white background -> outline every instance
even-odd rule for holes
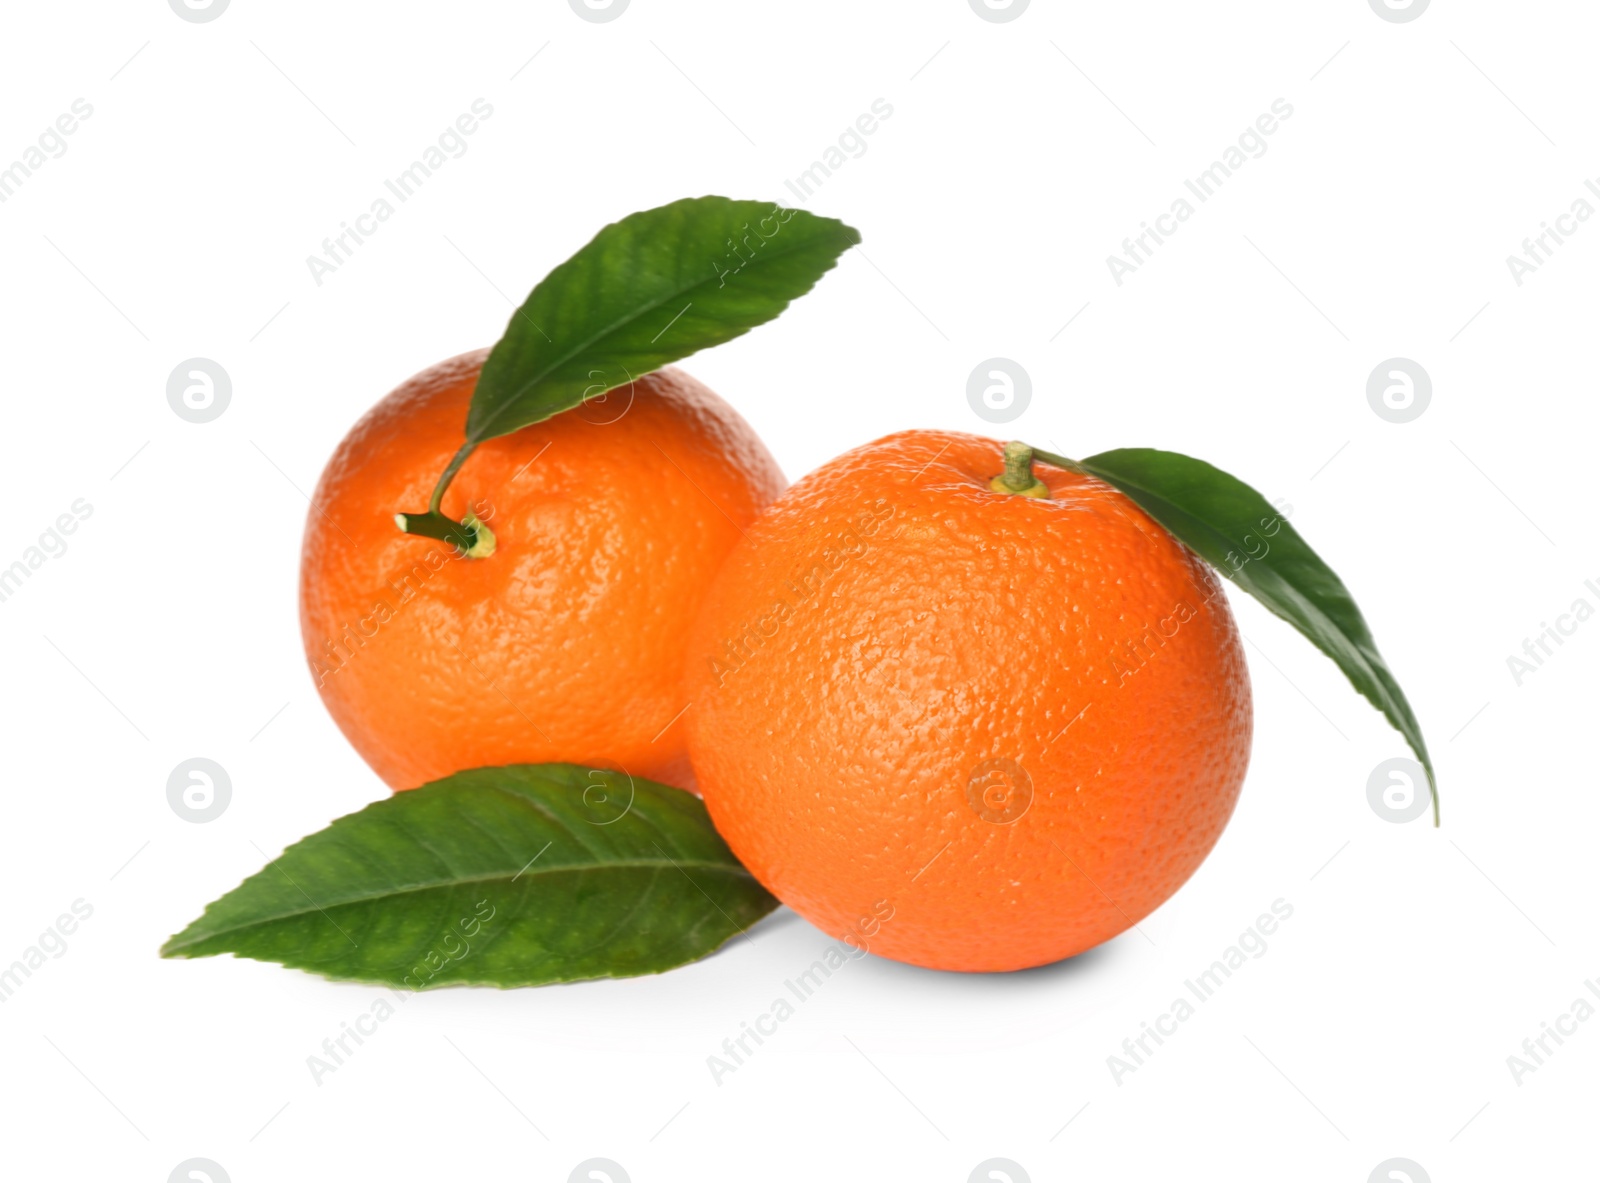
[[[1600,1022],[1587,1022],[1519,1085],[1506,1061],[1600,977],[1594,914],[1596,621],[1517,686],[1505,660],[1600,578],[1592,520],[1596,219],[1518,287],[1504,261],[1599,178],[1591,5],[1438,1],[1411,23],[1383,21],[1364,0],[1321,3],[1047,3],[993,24],[959,0],[885,3],[638,0],[614,23],[581,21],[563,0],[438,5],[239,0],[209,24],[142,2],[8,5],[0,95],[0,164],[17,157],[79,97],[94,115],[0,207],[5,489],[0,567],[18,558],[78,498],[94,512],[0,609],[7,796],[0,841],[0,964],[9,964],[80,897],[94,914],[0,1009],[7,1176],[164,1181],[182,1159],[209,1157],[235,1181],[567,1177],[578,1161],[604,1155],[635,1180],[965,1179],[980,1160],[1007,1157],[1033,1178],[1365,1180],[1381,1160],[1411,1158],[1435,1181],[1567,1177],[1592,1160]],[[756,425],[792,479],[850,446],[916,425],[1015,435],[1076,455],[1134,444],[1203,456],[1294,506],[1293,521],[1353,589],[1432,741],[1444,797],[1444,828],[1386,822],[1367,805],[1367,776],[1404,744],[1301,637],[1235,592],[1257,699],[1255,754],[1236,817],[1204,867],[1138,931],[1065,965],[1005,976],[948,976],[868,957],[836,975],[737,1072],[714,1084],[705,1060],[817,956],[828,938],[784,910],[713,959],[658,978],[523,991],[449,990],[417,996],[318,1086],[305,1061],[380,994],[255,962],[158,960],[159,943],[291,841],[385,793],[322,711],[300,651],[294,589],[305,498],[337,440],[368,406],[415,370],[498,337],[514,300],[610,219],[689,194],[792,199],[785,186],[880,97],[894,113],[808,204],[861,228],[865,243],[780,321],[687,363]],[[320,287],[304,262],[480,96],[495,112],[450,164]],[[1138,1071],[1115,1084],[1106,1060],[1280,896],[1294,917]],[[1281,96],[1295,114],[1144,267],[1117,286],[1105,262]],[[1015,424],[992,428],[965,401],[972,367],[998,354],[1031,373],[1034,401]],[[212,423],[184,422],[166,404],[167,374],[194,355],[217,359],[233,378],[232,404]],[[165,777],[192,755],[219,760],[234,782],[229,811],[198,826],[168,808]],[[1367,374],[1400,355],[1432,375],[1433,402],[1413,423],[1387,423],[1366,403]]]

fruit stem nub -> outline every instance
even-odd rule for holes
[[[989,484],[992,491],[1028,497],[1049,499],[1050,495],[1048,487],[1033,472],[1034,449],[1029,445],[1018,441],[1009,441],[1002,447],[1005,466],[1004,472],[991,478]]]
[[[464,557],[477,559],[490,557],[496,550],[496,538],[486,524],[470,511],[465,514],[462,522],[458,523],[439,512],[431,510],[423,514],[395,513],[395,522],[402,532],[439,539],[453,546]]]
[[[402,532],[439,539],[448,543],[464,556],[471,558],[487,558],[494,553],[496,545],[494,535],[482,521],[469,511],[459,523],[443,514],[440,509],[443,496],[453,478],[476,447],[475,442],[467,441],[456,453],[438,480],[430,498],[429,510],[422,514],[395,513],[394,520]]]

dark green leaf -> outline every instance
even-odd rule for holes
[[[1433,769],[1419,724],[1399,685],[1380,654],[1362,614],[1342,581],[1265,498],[1243,482],[1203,461],[1172,452],[1136,448],[1110,451],[1076,462],[1041,451],[1035,454],[1045,462],[1085,471],[1122,491],[1172,534],[1275,613],[1291,623],[1339,666],[1357,690],[1382,712],[1407,741],[1427,773],[1437,825],[1439,804]]]
[[[468,447],[542,420],[697,351],[730,340],[779,315],[791,301],[807,292],[861,236],[842,222],[764,202],[706,196],[635,213],[602,229],[591,242],[555,269],[534,289],[486,360],[471,403],[466,431]]]
[[[379,801],[294,844],[269,866],[206,908],[202,916],[162,948],[165,957],[196,957],[228,953],[317,972],[331,978],[371,981],[415,989],[448,984],[524,985],[657,973],[704,957],[778,905],[716,836],[701,800],[684,791],[620,774],[555,764],[476,769]]]

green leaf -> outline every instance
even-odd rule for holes
[[[1045,462],[1088,473],[1120,490],[1208,563],[1290,623],[1339,666],[1357,690],[1375,706],[1404,737],[1426,771],[1437,825],[1440,803],[1433,768],[1419,724],[1401,688],[1382,657],[1361,612],[1342,581],[1262,495],[1238,479],[1201,460],[1166,451],[1136,448],[1108,451],[1077,462],[1037,450],[1036,455]]]
[[[704,957],[778,905],[740,864],[713,829],[701,800],[686,792],[622,774],[551,763],[466,771],[367,806],[291,846],[269,866],[206,908],[203,915],[162,947],[163,957],[196,957],[227,953],[313,971],[330,978],[379,982],[416,989],[451,984],[518,986],[660,972]]]
[[[469,409],[466,447],[538,422],[704,348],[726,342],[775,317],[833,267],[841,253],[861,240],[858,232],[838,221],[764,202],[710,196],[683,200],[630,215],[602,229],[592,241],[555,269],[530,294],[485,362]]]

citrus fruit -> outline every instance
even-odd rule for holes
[[[563,761],[616,769],[682,787],[690,777],[680,716],[689,702],[682,688],[686,638],[703,591],[744,528],[785,486],[781,471],[749,425],[718,396],[680,370],[665,369],[533,426],[485,442],[473,452],[446,492],[441,510],[459,521],[470,511],[493,531],[494,553],[475,559],[443,542],[400,532],[395,509],[422,504],[460,444],[470,398],[487,350],[442,362],[400,386],[360,419],[332,456],[313,497],[303,544],[300,602],[303,642],[323,701],[348,740],[391,788],[407,790],[462,769],[500,764]]]
[[[841,456],[795,484],[747,531],[706,596],[688,649],[689,749],[710,816],[736,855],[772,893],[829,934],[897,960],[949,970],[1011,970],[1060,960],[1106,940],[1140,921],[1190,877],[1219,837],[1235,805],[1251,747],[1251,695],[1238,633],[1215,574],[1123,494],[1087,475],[1039,464],[1021,447],[1008,470],[999,442],[953,432],[913,431],[890,436]]]

